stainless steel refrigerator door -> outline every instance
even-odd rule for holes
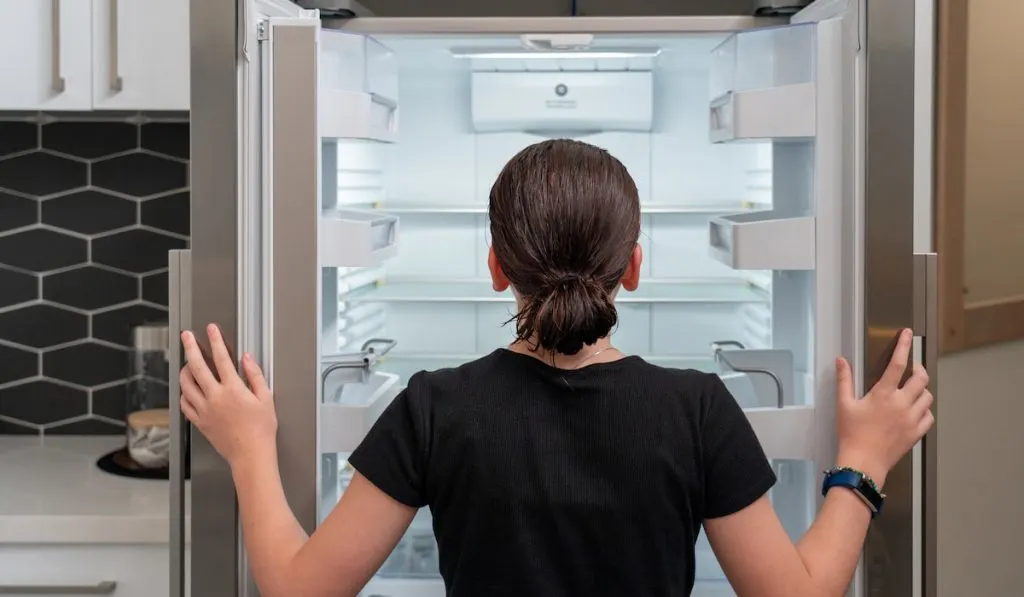
[[[241,6],[248,3],[241,0],[192,0],[190,5],[191,91],[190,99],[192,231],[192,324],[198,327],[216,321],[232,349],[239,347],[239,300],[240,248],[239,153],[240,137],[238,112],[239,98],[238,79],[240,47],[239,38]],[[193,436],[191,445],[192,537],[192,565],[191,596],[196,597],[232,597],[239,594],[239,563],[240,545],[236,523],[237,511],[233,484],[228,466],[198,432]],[[205,334],[199,333],[200,342],[205,342]]]

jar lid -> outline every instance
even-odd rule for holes
[[[132,331],[132,342],[133,348],[137,351],[167,351],[169,344],[169,329],[166,323],[151,323],[134,327]]]

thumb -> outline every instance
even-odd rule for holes
[[[852,372],[849,363],[842,357],[837,357],[836,362],[837,398],[840,403],[852,401],[856,400]]]
[[[255,361],[251,354],[247,353],[243,357],[243,369],[252,392],[261,400],[272,400],[273,396],[262,371]]]

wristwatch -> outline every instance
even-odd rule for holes
[[[824,471],[822,494],[824,497],[832,487],[841,487],[849,489],[862,500],[872,513],[872,520],[880,514],[886,496],[869,476],[862,472],[849,467],[837,467]]]

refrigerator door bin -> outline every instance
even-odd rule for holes
[[[792,351],[780,349],[747,349],[741,343],[730,341],[712,344],[712,349],[715,360],[721,369],[721,376],[726,386],[744,408],[769,407],[783,408],[795,404],[796,394],[794,383],[794,360]]]
[[[813,270],[815,266],[815,218],[811,216],[781,216],[770,210],[711,218],[709,225],[710,239],[710,256],[736,270]]]
[[[710,137],[712,142],[752,139],[808,138],[815,136],[816,104],[816,66],[817,32],[814,23],[796,26],[776,27],[737,33],[730,36],[712,51],[710,81]]]
[[[718,143],[744,140],[797,139],[811,138],[815,135],[816,121],[816,110],[815,87],[813,83],[804,83],[780,87],[727,93],[711,101],[709,116],[711,143]]]
[[[377,265],[396,254],[397,250],[396,244],[398,223],[397,216],[366,210],[345,209],[323,210],[320,220],[319,259],[323,267],[364,267]]]
[[[320,135],[324,138],[370,139],[393,143],[397,129],[398,67],[396,58],[391,50],[371,37],[322,29],[320,37],[318,116]]]
[[[331,377],[327,379],[324,389],[324,400],[320,408],[320,433],[321,453],[351,453],[363,439],[379,416],[399,392],[398,376],[381,372],[372,372],[365,383],[355,383],[331,382]]]

